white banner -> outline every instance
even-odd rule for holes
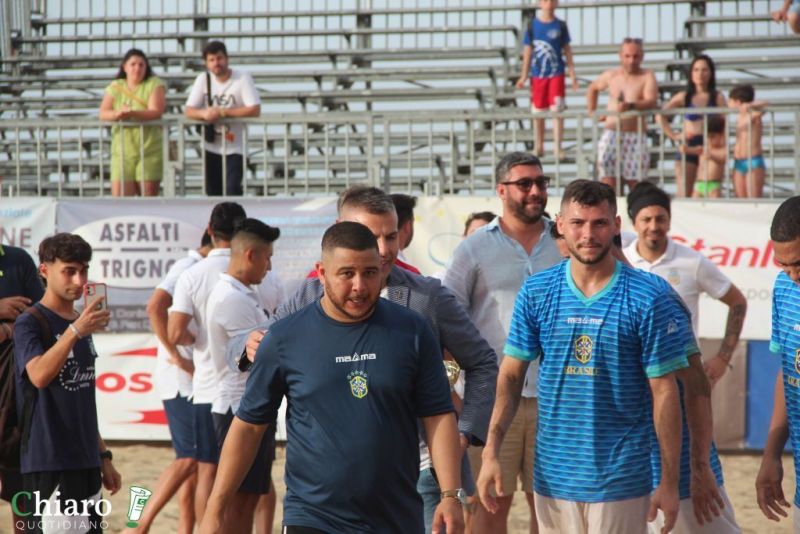
[[[738,286],[748,300],[748,312],[741,339],[765,340],[770,338],[771,290],[778,271],[769,239],[769,230],[772,218],[780,202],[765,200],[761,202],[701,202],[674,200],[672,204],[672,238],[705,254]],[[454,197],[438,198],[419,198],[415,213],[415,237],[406,253],[407,258],[425,274],[432,274],[442,269],[461,239],[466,218],[470,213],[489,210],[499,215],[503,209],[497,197]],[[700,302],[700,325],[698,335],[705,338],[723,338],[728,309],[725,305],[704,295]],[[624,230],[633,231],[624,199],[620,199],[619,209]],[[548,211],[554,215],[558,210],[561,198],[549,198]]]
[[[56,204],[53,198],[0,197],[0,244],[20,247],[26,250],[38,265],[38,245],[44,238],[55,233],[56,223]]]

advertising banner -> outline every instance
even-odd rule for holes
[[[56,201],[51,198],[0,197],[0,244],[20,247],[26,250],[38,264],[37,252],[39,243],[46,237],[54,233],[56,226]]]
[[[769,238],[769,230],[772,218],[780,202],[766,200],[759,202],[702,202],[674,200],[672,204],[671,235],[675,240],[704,254],[722,270],[738,287],[748,300],[748,311],[742,335],[743,340],[770,339],[771,294],[772,286],[779,269],[774,262],[774,254]],[[415,238],[406,253],[407,258],[425,274],[432,274],[443,269],[462,237],[464,222],[470,213],[489,210],[499,215],[503,209],[497,197],[450,197],[444,198],[424,197],[419,199],[415,212]],[[707,338],[722,338],[725,332],[727,309],[725,305],[703,294],[700,303],[700,326],[697,336]],[[623,231],[633,232],[632,224],[627,215],[624,199],[619,199],[618,209],[622,219]],[[560,198],[549,198],[548,211],[555,216],[559,208]]]
[[[91,244],[94,252],[90,269],[90,280],[108,284],[108,300],[112,316],[109,330],[116,332],[150,332],[145,306],[154,288],[165,276],[169,268],[176,260],[185,256],[188,250],[198,248],[212,209],[218,200],[210,199],[81,199],[59,201],[57,215],[58,230],[77,233]],[[271,199],[239,199],[248,215],[280,228],[282,237],[276,242],[273,269],[285,284],[287,292],[291,295],[319,257],[319,244],[322,233],[335,219],[335,198],[315,199]]]

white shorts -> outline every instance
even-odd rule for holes
[[[680,509],[675,526],[671,532],[673,534],[741,534],[741,530],[736,521],[733,507],[725,491],[723,485],[719,489],[725,506],[719,515],[710,523],[699,524],[696,519],[691,499],[681,499],[680,504]],[[660,534],[664,521],[663,513],[659,510],[656,520],[648,524],[649,534]]]
[[[645,179],[650,165],[650,157],[647,145],[647,140],[644,134],[640,135],[636,132],[620,132],[619,148],[621,154],[620,169],[623,179],[641,181]],[[597,163],[601,178],[608,177],[615,177],[617,173],[617,131],[605,129],[598,143]]]
[[[534,493],[535,505],[539,534],[606,534],[610,533],[647,534],[647,515],[650,503],[650,495],[627,500],[595,503],[588,503],[569,501],[547,497]]]

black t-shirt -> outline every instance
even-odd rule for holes
[[[44,291],[37,269],[30,255],[23,249],[11,246],[0,246],[0,299],[17,296],[28,297],[33,303],[37,302],[42,298]],[[7,340],[0,344],[0,354],[4,350]],[[0,322],[13,322],[6,319],[0,319]]]
[[[420,472],[417,418],[442,414],[453,410],[440,350],[430,328],[420,314],[380,298],[373,314],[364,322],[349,324],[337,322],[324,314],[319,301],[272,325],[257,354],[237,416],[250,424],[274,423],[282,397],[287,396],[286,496],[284,506],[284,525],[305,526],[329,532],[423,532],[423,505],[415,486]]]
[[[17,408],[20,417],[23,408],[24,390],[32,388],[36,390],[35,401],[29,440],[21,455],[21,473],[96,468],[100,466],[97,416],[95,396],[95,360],[97,356],[90,335],[78,340],[61,370],[54,380],[45,388],[37,389],[31,384],[26,371],[26,364],[34,357],[45,353],[42,343],[41,324],[31,313],[23,313],[15,323],[14,346]],[[40,304],[35,304],[48,321],[53,334],[58,338],[67,329],[70,322]]]

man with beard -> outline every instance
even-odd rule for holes
[[[434,517],[434,529],[457,534],[463,532],[463,518],[458,495],[460,491],[458,432],[438,342],[422,315],[379,297],[383,280],[377,241],[370,230],[357,222],[339,222],[327,230],[322,241],[322,260],[316,266],[325,291],[320,300],[273,324],[260,347],[242,401],[226,437],[216,481],[201,528],[202,533],[218,532],[224,509],[250,466],[267,425],[274,424],[282,398],[287,396],[287,457],[283,533],[350,532],[421,532],[423,528],[422,500],[415,490],[418,475],[417,418],[421,420],[444,495]]]
[[[645,532],[648,515],[654,518],[659,508],[665,515],[664,534],[674,526],[678,510],[678,473],[681,439],[681,416],[675,372],[688,366],[687,355],[697,353],[688,318],[680,299],[661,277],[623,265],[609,253],[620,226],[614,191],[606,184],[576,179],[565,188],[557,224],[570,252],[570,259],[527,279],[517,297],[499,375],[496,401],[478,483],[481,501],[491,513],[500,509],[492,490],[501,497],[505,492],[498,452],[518,406],[529,362],[539,359],[539,424],[534,471],[534,495],[540,533]],[[650,457],[653,419],[662,457],[661,481],[653,496]]]
[[[503,213],[460,244],[455,251],[443,283],[466,308],[470,317],[497,354],[501,354],[508,332],[516,296],[526,278],[558,263],[562,258],[550,232],[553,222],[542,216],[547,202],[548,177],[544,175],[541,163],[536,156],[522,152],[514,152],[502,157],[496,168],[497,193],[503,204]],[[536,519],[533,495],[533,458],[537,419],[537,378],[538,364],[529,367],[523,388],[521,407],[514,418],[500,454],[504,486],[511,493],[498,497],[499,511],[490,515],[479,505],[475,511],[473,527],[476,532],[504,533],[518,478],[528,501],[531,516],[529,532],[536,533]],[[481,448],[476,447],[468,450],[474,474],[479,472]]]
[[[497,370],[497,357],[493,349],[481,335],[455,297],[435,279],[414,274],[396,262],[399,246],[398,219],[391,197],[378,188],[359,185],[345,190],[340,196],[338,204],[338,221],[358,222],[369,228],[377,240],[381,262],[381,295],[388,300],[409,308],[423,315],[432,329],[440,346],[447,350],[465,374],[464,403],[458,423],[460,435],[462,466],[462,480],[467,494],[474,494],[474,485],[466,455],[467,446],[483,446],[493,405]],[[420,439],[421,492],[425,505],[426,530],[430,531],[434,510],[440,501],[441,489],[437,483],[429,484],[425,472],[431,465],[431,458],[424,439]],[[318,301],[324,291],[319,277],[307,278],[296,294],[276,312],[275,318],[280,319]],[[240,359],[241,368],[245,368],[254,355],[264,334],[262,330],[256,330],[248,336],[243,335],[229,341],[229,358],[241,355],[246,344],[248,358]],[[260,328],[268,328],[270,321],[266,321]]]
[[[646,178],[650,162],[646,137],[647,127],[646,116],[636,116],[623,118],[611,112],[605,119],[605,129],[598,143],[598,172],[601,180],[617,190],[621,195],[623,185],[619,183],[620,178],[624,179],[629,188]],[[596,110],[599,92],[607,90],[609,94],[607,111],[619,113],[652,109],[657,106],[658,92],[656,78],[651,70],[641,68],[643,57],[643,41],[638,38],[625,38],[620,51],[620,67],[608,70],[590,84],[587,93],[587,109],[590,114]],[[621,177],[616,175],[618,164]]]

